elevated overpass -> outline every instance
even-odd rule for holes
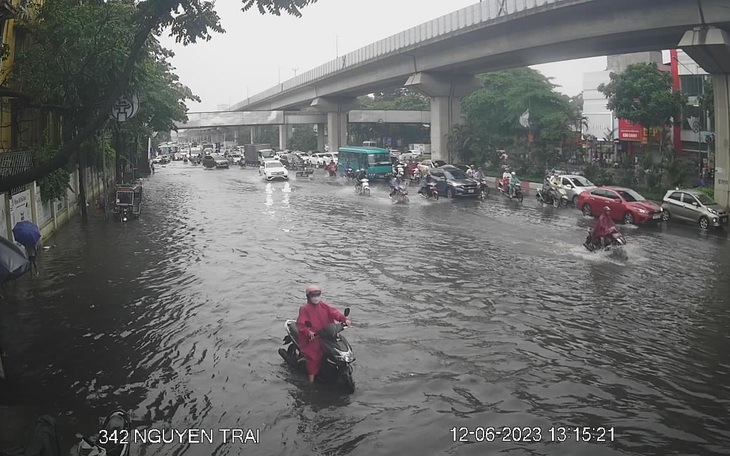
[[[187,122],[176,122],[176,128],[180,130],[203,129],[243,126],[279,125],[279,146],[286,149],[289,137],[290,127],[294,125],[311,124],[318,125],[318,150],[324,150],[324,134],[327,115],[321,112],[289,111],[219,111],[215,112],[189,112]],[[349,123],[387,123],[426,124],[430,123],[430,111],[389,110],[351,110],[349,114]]]
[[[694,31],[681,47],[711,73],[729,74],[727,60],[717,56],[730,57],[730,40],[721,31],[730,30],[730,0],[485,0],[476,4],[412,28],[354,51],[281,83],[234,105],[233,110],[267,109],[272,110],[289,110],[311,105],[327,113],[330,148],[336,148],[346,140],[347,113],[353,106],[354,97],[388,88],[410,86],[431,98],[431,139],[433,156],[448,159],[447,136],[452,126],[461,120],[461,97],[479,88],[473,74],[538,64],[587,57],[677,48],[686,32]],[[716,109],[724,112],[715,115],[723,125],[717,127],[718,167],[716,174],[716,193],[722,194],[720,201],[727,206],[730,197],[727,172],[730,165],[730,116],[723,110],[730,102],[721,100],[722,93],[730,93],[730,78],[716,78]],[[718,30],[706,43],[708,29]],[[728,118],[728,129],[723,123]]]

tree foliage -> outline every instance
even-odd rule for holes
[[[214,2],[203,0],[148,0],[143,2],[103,0],[48,0],[45,5],[37,7],[36,20],[27,20],[25,24],[33,34],[33,50],[37,49],[45,61],[30,63],[26,60],[26,68],[17,75],[16,82],[23,85],[22,90],[32,91],[33,102],[48,106],[52,105],[64,114],[64,120],[76,124],[70,128],[64,125],[64,131],[70,132],[59,152],[32,169],[8,176],[0,183],[0,192],[34,181],[64,166],[83,142],[97,133],[106,124],[113,106],[120,96],[141,84],[146,55],[161,57],[171,55],[157,44],[156,38],[165,32],[184,45],[210,40],[213,33],[224,33]],[[318,0],[242,0],[242,10],[247,11],[255,6],[261,14],[281,15],[285,13],[301,17],[301,9]],[[92,48],[94,52],[79,52]],[[58,75],[58,81],[49,80]]]
[[[465,125],[452,132],[452,141],[461,159],[470,162],[497,162],[502,150],[507,150],[511,156],[522,155],[524,164],[534,163],[534,166],[543,166],[543,161],[549,161],[555,147],[561,147],[566,143],[579,113],[568,97],[555,91],[556,86],[549,79],[536,70],[527,67],[479,75],[484,87],[462,99],[462,110],[467,119]],[[529,109],[529,129],[522,126],[519,121],[521,115]],[[529,144],[529,134],[533,135],[533,142]]]
[[[292,134],[292,136],[289,142],[291,150],[308,151],[312,151],[317,149],[317,134],[315,133],[310,125],[296,125]]]
[[[428,99],[419,93],[407,88],[399,88],[374,93],[369,95],[358,97],[358,100],[363,109],[370,110],[411,110],[424,111],[430,109],[430,103]]]
[[[617,117],[639,123],[648,128],[657,128],[669,126],[675,120],[679,119],[682,108],[686,103],[686,97],[680,92],[672,90],[672,75],[667,72],[660,71],[656,63],[641,63],[630,65],[622,74],[610,73],[610,83],[599,85],[598,90],[606,96],[608,100],[607,107],[616,113]]]

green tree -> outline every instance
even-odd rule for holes
[[[95,68],[95,73],[104,73],[104,77],[95,83],[91,81],[90,86],[78,85],[67,91],[58,85],[48,87],[43,84],[36,84],[39,93],[30,94],[36,103],[49,107],[51,100],[60,100],[67,104],[55,108],[66,113],[77,113],[87,119],[76,128],[63,128],[68,134],[58,152],[31,169],[8,176],[0,183],[0,193],[31,182],[66,165],[84,141],[95,135],[106,123],[115,103],[123,93],[127,92],[137,76],[142,58],[149,52],[153,52],[151,42],[166,31],[179,42],[185,45],[193,44],[200,40],[209,41],[214,33],[225,33],[212,1],[200,0],[148,0],[144,2],[91,0],[86,2],[67,0],[58,0],[59,5],[62,1],[69,11],[90,6],[97,7],[96,14],[85,15],[86,21],[69,17],[82,35],[61,35],[68,30],[58,28],[59,40],[64,46],[49,47],[57,53],[45,53],[49,58],[48,75],[61,74],[66,63],[80,60],[81,65],[77,67],[76,74],[86,74],[87,69]],[[302,8],[318,0],[242,0],[242,11],[246,12],[255,7],[262,14],[280,15],[285,13],[300,17]],[[75,48],[75,39],[88,41],[96,45],[96,52],[87,55],[81,54],[74,55],[68,48]],[[125,36],[115,35],[113,25],[117,13],[127,18]],[[49,0],[49,4],[54,7],[57,0]],[[110,35],[116,39],[109,41]]]
[[[672,169],[676,169],[674,156],[666,156],[667,149],[666,145],[672,142],[665,141],[666,135],[666,128],[681,118],[682,109],[688,99],[680,92],[673,90],[672,74],[658,70],[657,63],[641,63],[630,65],[622,74],[610,73],[610,83],[599,85],[598,90],[606,96],[608,100],[607,107],[613,111],[620,118],[639,123],[646,128],[660,130],[659,139],[659,154],[661,158],[658,174],[658,183],[653,187],[657,188],[663,180],[664,171],[672,165]],[[646,149],[650,149],[652,134],[648,134],[649,143]]]
[[[485,87],[462,99],[462,109],[466,117],[465,129],[459,133],[470,138],[468,150],[457,151],[466,161],[487,161],[494,164],[499,162],[500,150],[507,150],[511,157],[522,157],[514,164],[523,167],[522,172],[542,171],[546,161],[555,160],[554,148],[563,146],[569,133],[574,117],[568,97],[555,91],[556,86],[549,79],[536,70],[527,67],[479,75]],[[520,125],[519,117],[529,108],[529,130]],[[530,132],[533,137],[533,143],[528,142]]]
[[[310,125],[295,125],[290,142],[290,147],[294,150],[307,151],[317,150],[317,135]]]

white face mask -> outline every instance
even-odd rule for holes
[[[310,301],[311,303],[316,305],[317,304],[321,301],[321,297],[317,296],[313,296],[315,297],[310,297]]]

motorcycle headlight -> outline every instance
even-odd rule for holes
[[[337,350],[336,349],[337,358],[340,360],[348,363],[354,361],[354,355],[350,352],[344,352]]]

